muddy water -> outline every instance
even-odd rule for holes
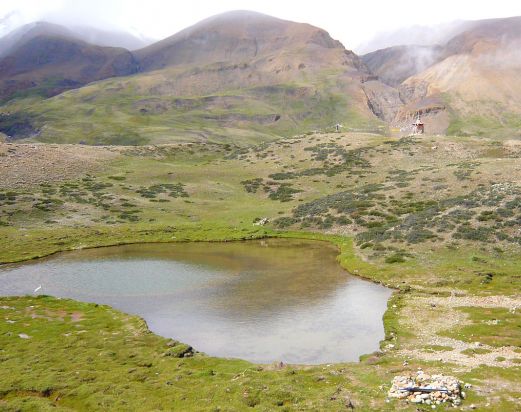
[[[198,350],[214,356],[241,358],[262,363],[277,361],[310,364],[358,360],[359,355],[377,350],[384,333],[382,319],[391,290],[349,275],[336,263],[337,249],[327,243],[299,240],[272,239],[255,241],[218,243],[155,244],[131,245],[69,252],[25,264],[0,266],[0,295],[30,294],[41,284],[40,293],[106,304],[144,318],[155,333],[188,343]]]

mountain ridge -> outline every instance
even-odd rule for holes
[[[210,17],[158,42],[135,51],[89,45],[71,37],[70,32],[51,26],[52,36],[36,35],[0,61],[0,86],[4,99],[38,94],[46,98],[58,94],[60,99],[37,101],[27,110],[44,131],[38,138],[58,141],[71,139],[62,134],[68,128],[63,117],[73,106],[81,113],[97,113],[101,107],[99,101],[109,102],[117,116],[113,120],[100,115],[94,126],[86,115],[68,114],[92,132],[86,142],[108,143],[121,140],[121,132],[143,136],[130,141],[166,142],[170,139],[228,139],[228,136],[255,135],[262,139],[344,123],[356,128],[362,125],[372,130],[385,124],[406,130],[417,113],[422,113],[429,133],[483,133],[486,129],[505,134],[518,126],[512,120],[521,110],[521,102],[517,95],[521,59],[516,51],[521,43],[521,17],[466,22],[466,28],[442,45],[429,46],[405,45],[379,50],[360,57],[333,38],[324,30],[306,23],[297,23],[250,11],[234,11]],[[59,93],[80,87],[77,93]],[[76,57],[65,63],[67,54]],[[14,100],[9,109],[18,110]],[[22,126],[16,130],[35,130]]]
[[[8,100],[14,97],[29,95],[39,95],[45,97],[50,97],[72,88],[80,87],[93,81],[115,76],[123,76],[135,73],[138,68],[138,64],[131,52],[123,48],[99,46],[84,41],[68,28],[47,22],[38,22],[21,27],[0,39],[0,48],[2,52],[0,56],[0,100]]]
[[[256,13],[242,11],[223,14],[207,19],[164,40],[134,53],[139,69],[131,76],[113,77],[33,104],[24,114],[35,127],[29,128],[19,127],[14,130],[38,130],[38,139],[45,141],[82,141],[93,144],[124,142],[166,142],[176,139],[247,142],[268,140],[302,131],[327,127],[342,122],[374,128],[381,124],[368,105],[361,82],[373,76],[359,57],[322,29],[303,23],[295,23]],[[71,118],[75,128],[81,126],[83,134],[72,133]],[[10,106],[17,111],[15,100]],[[19,135],[12,138],[22,138],[28,135]]]

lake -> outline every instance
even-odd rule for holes
[[[359,356],[377,350],[384,333],[382,318],[393,290],[350,275],[337,263],[338,249],[326,242],[282,239],[268,239],[239,242],[205,243],[137,244],[67,252],[25,263],[0,266],[0,295],[30,295],[41,284],[42,288],[38,293],[109,305],[125,312],[142,316],[154,333],[190,344],[197,350],[213,356],[240,358],[259,363],[281,361],[289,363],[316,364],[358,360]]]

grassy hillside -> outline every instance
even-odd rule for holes
[[[89,81],[116,76],[48,99],[31,98],[56,87],[64,77],[64,72],[94,72],[93,68],[85,69],[75,57],[76,48],[60,50],[61,54],[47,52],[50,62],[68,60],[57,67],[43,64],[34,55],[30,42],[45,41],[38,37],[19,48],[20,60],[10,56],[0,62],[20,71],[21,64],[27,66],[26,77],[36,78],[40,70],[55,75],[27,89],[13,87],[14,98],[0,109],[0,130],[14,140],[26,138],[45,142],[125,145],[156,144],[193,141],[245,144],[258,143],[309,130],[331,128],[339,122],[352,129],[374,129],[383,124],[370,110],[362,82],[371,75],[359,58],[323,30],[307,24],[291,22],[256,13],[234,12],[213,17],[132,54],[137,70],[124,72],[125,67],[113,62],[110,74],[102,66],[102,76],[94,76]],[[385,98],[397,100],[394,93]],[[11,74],[4,70],[7,80]]]
[[[347,397],[360,409],[416,410],[396,402],[384,402],[392,376],[421,367],[430,372],[444,372],[474,384],[464,405],[476,404],[479,410],[514,411],[521,395],[517,387],[521,376],[519,334],[520,280],[518,270],[521,253],[517,223],[521,215],[518,161],[521,149],[517,142],[479,138],[428,137],[397,139],[368,134],[334,133],[301,135],[248,148],[199,143],[134,147],[100,147],[3,144],[0,165],[12,172],[0,191],[0,259],[4,262],[21,260],[69,249],[131,242],[242,239],[266,236],[293,236],[326,239],[340,246],[340,263],[354,273],[400,289],[391,301],[385,317],[386,333],[381,352],[367,357],[361,364],[332,365],[328,367],[277,369],[203,357],[180,361],[163,357],[165,341],[148,334],[125,338],[126,350],[148,346],[135,361],[152,366],[134,366],[133,358],[113,357],[110,377],[102,368],[93,370],[79,393],[65,376],[76,376],[77,366],[67,360],[60,371],[50,371],[45,365],[61,359],[60,351],[46,349],[38,354],[40,362],[21,380],[23,364],[34,363],[33,344],[56,349],[69,322],[66,317],[43,336],[37,319],[5,326],[4,362],[13,373],[0,392],[7,410],[31,403],[88,408],[93,405],[117,408],[124,392],[131,410],[135,396],[145,390],[157,409],[171,402],[185,402],[187,410],[239,408],[244,401],[261,410],[276,409],[275,400],[288,410],[311,409],[338,410]],[[84,330],[122,331],[103,343],[92,332],[72,342],[66,350],[87,353],[117,353],[131,319],[105,309],[49,299],[31,301],[27,299],[4,300],[4,306],[24,307],[37,305],[35,310],[86,312]],[[57,149],[65,163],[62,168],[37,168],[41,159],[52,159]],[[135,368],[141,378],[124,388],[125,379],[112,378]],[[35,334],[25,352],[16,333]],[[170,373],[180,365],[186,373],[179,384]],[[19,161],[21,153],[36,166],[28,169]],[[13,319],[23,321],[26,312],[13,310]],[[270,220],[266,227],[253,224],[264,216]],[[175,391],[154,389],[168,386],[167,381],[174,382]],[[80,161],[87,155],[99,159],[95,162]],[[200,384],[209,392],[200,400]],[[107,313],[117,318],[105,326]],[[102,387],[110,389],[100,399]]]
[[[447,46],[451,53],[419,73],[409,66],[397,74],[414,73],[397,90],[377,82],[355,56],[321,29],[255,14],[239,24],[229,25],[238,15],[210,19],[137,53],[147,72],[103,80],[46,99],[23,93],[0,108],[0,131],[9,143],[0,142],[0,264],[19,262],[67,250],[129,243],[244,240],[266,237],[306,238],[330,242],[339,248],[338,262],[349,272],[395,289],[384,318],[385,337],[376,353],[363,355],[360,362],[308,367],[301,365],[256,365],[239,360],[212,358],[189,349],[190,342],[168,341],[149,332],[144,321],[103,306],[46,297],[0,297],[0,367],[0,410],[141,410],[231,411],[236,410],[424,410],[428,407],[386,398],[393,377],[423,369],[429,374],[444,373],[469,383],[461,410],[518,411],[521,400],[521,277],[518,272],[521,259],[521,154],[517,65],[497,36],[497,22],[476,25]],[[443,136],[389,137],[385,126],[370,110],[403,119],[420,108],[424,111],[428,134],[437,125],[455,135]],[[518,25],[507,25],[509,36],[519,38]],[[407,61],[402,50],[390,60]],[[332,130],[337,121],[345,126],[339,134]],[[396,103],[401,97],[407,104],[400,110]]]
[[[272,84],[268,80],[265,85],[241,87],[241,83],[223,88],[211,85],[206,73],[199,76],[201,84],[194,86],[188,83],[192,78],[185,78],[186,71],[170,69],[129,78],[117,78],[97,83],[44,100],[24,100],[11,102],[4,110],[12,114],[3,118],[4,133],[12,135],[19,129],[22,137],[38,132],[32,140],[47,142],[131,145],[197,141],[206,142],[235,143],[241,145],[273,140],[283,135],[313,129],[331,128],[339,121],[347,127],[375,130],[381,123],[365,108],[353,91],[359,82],[339,72],[323,72],[315,77],[298,76],[297,80]]]

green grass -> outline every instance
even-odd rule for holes
[[[15,262],[72,249],[141,242],[218,241],[258,238],[268,236],[305,238],[331,242],[339,247],[339,263],[351,273],[396,288],[383,320],[386,334],[379,353],[364,355],[361,363],[279,369],[202,356],[180,359],[162,354],[186,350],[185,346],[166,347],[166,341],[143,330],[136,336],[129,334],[128,324],[142,325],[139,320],[106,308],[63,300],[23,298],[1,300],[17,306],[18,324],[0,323],[0,365],[13,372],[2,388],[0,410],[37,410],[57,404],[61,408],[133,410],[145,396],[153,409],[208,410],[240,410],[251,407],[258,410],[342,410],[347,395],[359,410],[416,410],[411,406],[384,400],[392,376],[421,368],[451,374],[479,385],[479,392],[469,391],[469,400],[485,410],[514,411],[518,402],[519,366],[499,368],[477,366],[468,374],[459,365],[412,358],[403,358],[400,350],[416,350],[441,357],[452,348],[425,342],[421,339],[430,326],[427,321],[412,325],[405,320],[420,312],[425,320],[460,309],[420,307],[420,299],[447,299],[452,295],[518,297],[521,280],[518,273],[521,254],[515,223],[521,215],[516,183],[519,178],[515,153],[501,142],[458,137],[458,157],[444,149],[456,141],[452,137],[403,139],[353,133],[307,134],[247,148],[230,144],[187,144],[168,146],[122,148],[118,155],[99,168],[70,181],[53,181],[26,187],[0,187],[0,262]],[[518,317],[507,310],[475,306],[462,310],[469,320],[441,333],[469,345],[478,341],[496,348],[520,344]],[[70,320],[54,321],[28,318],[24,309],[36,302],[42,310],[84,311],[88,333],[65,346],[63,334],[73,326]],[[31,340],[4,334],[23,325]],[[90,356],[96,361],[86,377],[81,361]],[[136,351],[144,366],[136,365],[128,352]],[[490,237],[467,235],[484,229]],[[490,147],[500,147],[501,157],[495,157]],[[264,217],[270,221],[264,226],[253,225]],[[490,380],[497,386],[483,394]],[[297,211],[305,211],[306,226]],[[505,365],[517,364],[508,358]]]
[[[459,309],[468,315],[470,324],[461,326],[454,330],[445,331],[444,335],[468,342],[473,342],[477,341],[494,347],[509,346],[519,346],[521,342],[521,318],[519,314],[503,308],[484,308],[464,307]],[[481,350],[477,347],[476,351]]]
[[[274,140],[281,137],[316,129],[324,129],[340,121],[356,128],[376,129],[380,122],[370,119],[368,114],[363,114],[339,87],[339,73],[318,72],[312,78],[260,87],[227,88],[214,90],[214,86],[194,92],[190,95],[180,96],[177,89],[173,95],[157,92],[167,76],[169,79],[181,74],[180,82],[185,81],[182,73],[170,69],[165,72],[154,72],[126,78],[109,79],[66,92],[52,98],[39,100],[32,96],[9,102],[6,106],[13,116],[25,115],[41,128],[37,140],[45,142],[125,145],[135,145],[199,141],[248,145]],[[310,94],[303,99],[299,93],[303,90]],[[21,134],[20,139],[31,134]]]
[[[437,345],[427,345],[423,347],[423,351],[424,350],[428,352],[440,352],[451,351],[454,349],[453,348],[449,346]]]
[[[244,361],[213,358],[200,354],[187,358],[178,358],[171,349],[181,345],[150,333],[141,319],[120,313],[108,307],[48,297],[0,298],[2,315],[15,323],[2,322],[0,326],[1,364],[4,371],[10,371],[0,382],[0,406],[5,410],[65,410],[69,408],[85,410],[143,410],[145,401],[147,410],[192,410],[202,411],[255,409],[260,410],[341,410],[349,399],[360,410],[376,407],[381,410],[390,410],[385,403],[378,385],[387,383],[389,376],[385,371],[371,372],[372,367],[366,365],[342,364],[301,368],[275,365],[257,366]],[[20,333],[27,335],[28,339],[19,338]]]
[[[498,113],[494,113],[490,116],[486,116],[470,115],[472,116],[459,115],[453,118],[447,130],[447,134],[458,136],[476,136],[504,138],[509,138],[513,135],[517,135],[521,124],[519,120],[519,115],[506,110]]]

